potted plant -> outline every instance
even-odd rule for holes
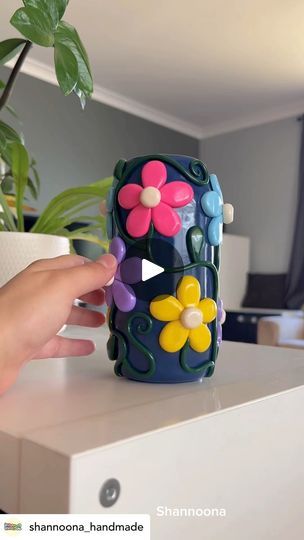
[[[1,255],[0,276],[0,286],[34,260],[69,253],[74,239],[88,240],[105,248],[105,218],[101,215],[86,215],[86,209],[99,203],[105,196],[112,182],[111,177],[91,184],[66,190],[54,198],[40,215],[29,232],[25,232],[24,221],[24,211],[28,209],[27,204],[28,193],[36,200],[39,194],[40,180],[34,160],[26,148],[22,135],[10,125],[1,119],[1,113],[5,110],[15,116],[15,112],[8,103],[24,60],[33,45],[53,48],[55,69],[59,86],[65,95],[75,92],[84,108],[86,99],[92,96],[93,82],[87,53],[75,28],[63,20],[69,0],[23,0],[23,6],[14,13],[10,22],[21,33],[21,37],[6,40],[0,43],[0,65],[4,65],[13,58],[18,58],[6,83],[0,81],[0,192],[0,251]],[[86,224],[69,231],[69,226],[76,222]]]

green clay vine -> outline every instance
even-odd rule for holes
[[[134,312],[128,320],[127,327],[128,338],[135,348],[144,354],[149,364],[148,370],[143,372],[134,367],[128,359],[128,353],[126,339],[120,332],[114,329],[114,322],[117,309],[114,305],[110,310],[109,324],[111,335],[108,344],[111,359],[116,359],[115,374],[121,377],[123,367],[135,378],[148,379],[154,375],[156,368],[156,362],[153,354],[133,333],[133,324],[136,319],[140,319],[136,327],[137,334],[145,335],[151,332],[153,325],[153,319],[144,312]],[[115,168],[114,175],[118,182],[115,190],[113,214],[113,218],[119,234],[127,245],[132,245],[138,241],[127,234],[121,225],[118,213],[118,194],[129,176],[136,168],[151,160],[160,159],[165,163],[172,166],[188,180],[196,185],[201,186],[207,185],[209,181],[209,173],[203,162],[194,159],[190,162],[188,170],[172,158],[164,155],[149,155],[134,159],[128,163],[121,159]],[[210,269],[213,279],[213,299],[217,302],[218,290],[218,273],[220,262],[220,246],[214,247],[214,264],[210,262],[201,260],[201,253],[205,243],[204,233],[200,227],[194,226],[187,231],[187,248],[191,263],[181,267],[164,268],[165,273],[183,273],[188,270],[200,267]],[[213,373],[218,350],[216,344],[217,336],[216,319],[212,324],[212,351],[210,360],[205,361],[195,367],[189,366],[187,362],[187,354],[189,350],[189,340],[180,352],[179,362],[182,369],[188,373],[196,374],[206,369],[205,377],[210,377]],[[149,259],[153,262],[153,258],[151,242],[154,235],[154,227],[151,223],[148,235],[142,238],[146,243],[146,248]],[[110,341],[114,337],[115,343]]]

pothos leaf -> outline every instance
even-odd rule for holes
[[[69,0],[23,0],[24,7],[31,7],[39,9],[40,11],[48,13],[52,21],[53,25],[53,29],[55,30],[59,22],[63,16]]]
[[[26,40],[18,38],[14,38],[12,39],[8,39],[0,43],[0,65],[4,65],[6,63],[15,56],[17,55],[17,54],[20,50],[23,44],[26,43]],[[5,86],[3,82],[0,88],[4,88]]]
[[[69,0],[54,0],[54,1],[57,6],[57,8],[60,20],[62,18],[64,14],[69,3]]]
[[[58,26],[55,36],[55,43],[61,43],[70,49],[76,59],[78,67],[78,80],[75,91],[80,98],[83,94],[87,97],[91,97],[93,90],[93,82],[88,57],[83,44],[75,28],[64,21],[61,21]]]
[[[78,68],[77,61],[73,53],[67,46],[57,42],[56,41],[54,51],[54,55],[56,74],[59,85],[65,95],[69,95],[74,89],[77,83],[78,79]]]
[[[42,46],[48,47],[53,46],[54,42],[53,24],[50,15],[46,12],[34,7],[25,7],[17,10],[12,17],[10,22],[19,32],[32,42]]]

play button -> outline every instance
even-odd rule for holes
[[[119,280],[126,284],[130,285],[138,301],[150,302],[153,297],[164,294],[169,295],[175,294],[177,285],[179,280],[183,275],[184,265],[183,259],[173,243],[167,240],[152,238],[147,243],[146,239],[139,240],[130,245],[127,245],[126,255],[119,269]],[[169,271],[173,268],[180,268],[180,271]],[[138,262],[134,265],[135,260]]]
[[[164,268],[144,258],[142,261],[142,281],[144,282],[164,272]]]

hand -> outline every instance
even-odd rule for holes
[[[85,258],[75,255],[69,255],[35,262],[0,289],[0,395],[14,383],[23,364],[34,358],[42,358],[87,355],[94,351],[94,345],[92,341],[77,339],[70,339],[56,335],[64,324],[98,327],[104,323],[105,317],[101,313],[74,306],[74,299],[80,299],[91,304],[100,305],[104,302],[104,293],[101,288],[112,278],[116,270],[116,260],[111,254],[103,255],[97,262],[90,262]]]

